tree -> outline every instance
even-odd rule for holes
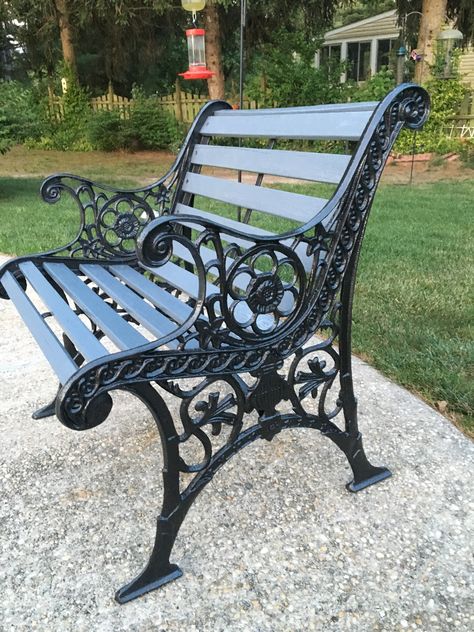
[[[72,76],[77,76],[76,54],[75,50],[72,25],[71,20],[71,12],[69,2],[69,0],[55,0],[55,6],[57,14],[57,19],[61,43],[64,62],[72,71]]]
[[[223,68],[220,21],[218,8],[214,2],[210,2],[205,9],[206,49],[206,60],[207,66],[215,75],[207,80],[209,95],[211,99],[225,99],[224,73]]]

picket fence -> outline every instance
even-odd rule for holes
[[[172,113],[178,121],[189,124],[193,121],[202,106],[209,100],[208,96],[193,94],[181,90],[179,83],[176,83],[175,93],[164,96],[155,96],[157,107]],[[133,99],[115,94],[110,85],[107,93],[101,96],[92,98],[90,101],[91,108],[95,111],[118,111],[121,117],[125,119],[129,118],[133,104]],[[55,95],[50,89],[48,97],[49,114],[52,120],[60,122],[64,116],[63,98]],[[258,108],[258,104],[255,100],[244,99],[244,108]]]

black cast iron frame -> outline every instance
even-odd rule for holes
[[[76,200],[82,217],[78,236],[66,246],[47,253],[15,259],[0,269],[0,275],[8,269],[25,285],[17,264],[26,259],[40,263],[46,260],[63,261],[73,270],[82,262],[127,263],[138,268],[139,261],[157,268],[169,260],[177,242],[192,254],[200,291],[189,319],[167,337],[129,352],[120,352],[85,365],[60,389],[54,402],[36,415],[45,417],[55,411],[62,424],[80,431],[102,423],[113,407],[109,392],[116,389],[128,390],[147,405],[157,425],[163,448],[163,504],[157,523],[155,544],[147,565],[140,575],[116,593],[117,602],[125,603],[181,576],[181,570],[169,560],[180,527],[193,501],[221,466],[233,455],[257,438],[271,439],[284,428],[313,427],[333,441],[346,455],[354,476],[347,488],[354,493],[390,476],[388,468],[372,466],[366,458],[358,425],[351,364],[351,314],[358,258],[368,216],[377,185],[391,147],[403,126],[417,130],[427,119],[430,101],[424,89],[410,84],[399,86],[381,103],[370,120],[337,191],[327,205],[313,220],[296,230],[274,238],[244,234],[196,216],[173,216],[174,203],[184,200],[180,187],[195,142],[202,142],[200,126],[215,109],[230,107],[222,102],[212,102],[202,110],[169,174],[150,187],[120,192],[65,173],[46,179],[41,190],[45,201],[56,202],[65,191]],[[260,331],[256,320],[243,328],[228,308],[229,299],[242,300],[232,294],[232,275],[243,269],[254,277],[244,298],[255,313],[273,314],[275,325],[269,332]],[[292,268],[298,281],[293,313],[283,313],[278,306],[284,287],[276,271],[282,261]],[[182,429],[180,433],[158,389],[163,389],[181,400],[180,413]],[[200,443],[204,456],[200,462],[187,463],[179,449],[192,437]],[[254,246],[247,250],[221,240],[221,233],[254,241]],[[222,291],[210,300],[206,295],[206,275],[212,272]],[[253,264],[262,253],[275,261],[271,273],[260,271]],[[199,252],[202,245],[212,243],[217,259],[205,266]],[[302,246],[313,259],[312,269],[306,274],[296,253]],[[162,349],[173,337],[180,342],[179,353]],[[193,239],[186,222],[203,227],[198,237]],[[309,347],[304,346],[318,329],[324,338]],[[217,450],[213,439],[221,436],[224,427],[229,435]],[[243,422],[252,411],[257,411],[257,422],[249,426]],[[124,201],[130,205],[128,214],[116,210]],[[329,403],[331,387],[339,389],[336,399]],[[191,378],[200,380],[187,389],[181,385]],[[189,340],[199,341],[199,350],[189,348]],[[78,354],[68,339],[64,340],[73,356]],[[116,218],[112,224],[103,220],[107,212]],[[191,481],[183,488],[183,475],[191,475]],[[229,270],[226,260],[231,254],[235,263]],[[343,428],[336,421],[340,412],[343,418]],[[290,411],[278,410],[285,401]],[[219,381],[219,393],[211,389]],[[229,392],[222,393],[223,383]]]

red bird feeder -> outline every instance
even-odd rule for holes
[[[205,29],[193,28],[186,30],[186,34],[188,50],[188,55],[189,69],[183,73],[179,73],[185,80],[200,79],[208,79],[213,76],[215,73],[207,69],[205,55]]]

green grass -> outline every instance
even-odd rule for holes
[[[447,413],[468,433],[474,433],[474,400],[472,368],[474,364],[473,327],[474,323],[472,281],[474,277],[472,249],[473,240],[472,203],[474,196],[474,183],[469,181],[452,181],[413,186],[381,185],[369,223],[360,263],[354,313],[354,351],[390,377],[420,395],[430,403],[447,402]],[[38,195],[40,180],[28,178],[0,178],[0,252],[20,254],[44,250],[64,243],[73,235],[77,222],[77,210],[61,202],[51,206],[43,204]],[[254,223],[282,233],[292,227],[292,222],[256,214]],[[303,185],[292,188],[299,193],[315,192],[314,186]],[[323,196],[328,192],[319,186],[316,193]]]

